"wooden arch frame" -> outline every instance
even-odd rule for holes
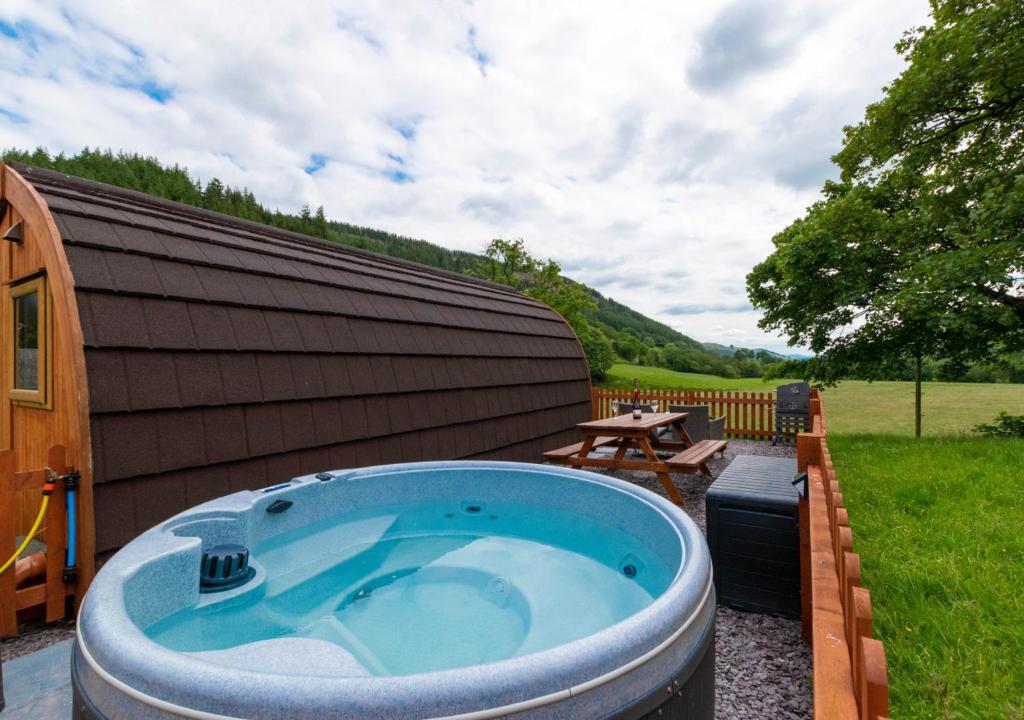
[[[53,448],[66,449],[66,467],[75,468],[80,474],[76,499],[77,519],[76,558],[79,571],[77,579],[60,588],[48,587],[63,580],[47,573],[47,595],[71,594],[80,600],[94,575],[95,533],[93,518],[92,479],[93,475],[89,412],[89,399],[84,350],[84,339],[73,279],[60,233],[46,202],[22,176],[10,166],[0,163],[0,196],[4,212],[0,216],[0,234],[16,222],[22,222],[21,242],[0,241],[2,281],[6,284],[19,278],[10,276],[15,263],[28,263],[34,272],[45,274],[52,343],[50,349],[53,376],[47,404],[40,406],[17,406],[5,390],[0,427],[0,451],[0,487],[11,494],[36,488],[25,479],[38,473],[51,462]],[[38,423],[31,426],[45,429],[31,439],[33,453],[19,452],[15,434],[18,430],[15,414],[34,413]],[[18,631],[16,624],[11,628],[13,613],[4,613],[3,597],[13,597],[14,575],[13,571],[0,576],[0,636]],[[12,508],[0,509],[0,531],[6,535],[13,527]],[[0,537],[0,550],[4,554],[13,537]],[[51,601],[47,606],[47,620],[54,620],[54,609]],[[13,380],[5,370],[4,382],[9,383]],[[22,267],[17,276],[27,276]],[[5,300],[4,311],[11,309]]]

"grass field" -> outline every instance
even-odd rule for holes
[[[632,378],[637,378],[642,386],[661,389],[729,389],[755,391],[770,391],[783,381],[765,382],[759,378],[748,378],[730,379],[712,375],[693,373],[683,373],[661,368],[621,363],[617,363],[608,371],[608,379],[601,385],[609,387],[632,387]]]
[[[846,435],[831,433],[829,443],[855,535],[855,550],[861,554],[865,584],[872,593],[875,635],[886,644],[893,718],[1024,718],[1024,534],[1024,502],[1021,495],[1021,470],[1024,466],[1024,441],[971,438],[929,438],[918,440],[881,435]]]
[[[830,433],[878,433],[900,435],[913,435],[913,383],[845,381],[838,386],[823,391]],[[970,433],[975,425],[990,421],[1002,410],[1015,414],[1024,414],[1024,384],[930,383],[923,384],[923,431],[925,435],[944,435]],[[608,386],[627,386],[635,376],[644,386],[668,389],[728,389],[752,391],[774,390],[775,386],[788,381],[782,380],[765,383],[759,379],[731,379],[693,373],[680,373],[665,369],[619,363],[609,370]]]

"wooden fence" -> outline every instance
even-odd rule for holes
[[[860,558],[853,550],[853,535],[826,441],[826,423],[820,394],[814,390],[811,401],[812,424],[810,433],[801,433],[797,440],[798,470],[808,472],[807,495],[800,503],[802,602],[803,637],[812,645],[815,720],[879,720],[889,715],[887,669],[884,648],[881,642],[873,638],[870,594],[861,584]]]
[[[18,588],[14,566],[0,576],[0,637],[10,637],[17,634],[19,613],[40,607],[48,623],[65,617],[67,606],[67,596],[77,594],[77,579],[64,580],[67,543],[67,493],[59,481],[50,497],[42,525],[43,531],[36,537],[46,543],[45,572],[35,579],[28,579]],[[74,470],[67,466],[65,450],[63,446],[52,446],[48,453],[48,468],[16,472],[14,452],[10,450],[0,450],[0,509],[18,509],[19,513],[0,511],[0,563],[5,562],[17,548],[16,537],[27,532],[39,509],[42,498],[42,488],[52,472],[58,478]]]
[[[674,390],[640,389],[641,403],[655,405],[657,410],[666,411],[669,404],[693,405],[703,404],[709,406],[711,418],[726,416],[725,436],[729,439],[769,439],[774,435],[775,397],[774,392],[755,392],[720,390]],[[611,390],[595,388],[592,392],[592,406],[593,420],[614,416],[612,401],[631,400],[631,390]]]

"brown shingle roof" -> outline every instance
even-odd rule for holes
[[[57,173],[15,165],[49,205],[65,245],[82,321],[89,381],[98,551],[117,547],[148,526],[192,504],[231,491],[268,485],[306,472],[386,462],[458,458],[493,458],[538,461],[542,450],[576,440],[573,424],[589,418],[589,380],[585,360],[572,330],[548,307],[502,286],[334,244]]]

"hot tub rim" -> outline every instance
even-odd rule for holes
[[[457,690],[479,696],[480,677],[473,677],[472,670],[484,667],[500,678],[509,675],[540,675],[538,668],[546,674],[552,671],[571,677],[573,668],[563,668],[567,652],[588,671],[588,680],[571,684],[570,688],[585,685],[604,675],[615,672],[649,653],[674,636],[666,629],[673,625],[680,630],[674,637],[681,637],[680,617],[690,622],[699,616],[708,603],[711,580],[710,562],[699,530],[689,517],[662,498],[644,489],[618,479],[574,469],[529,464],[492,461],[446,461],[429,463],[395,464],[337,472],[338,479],[363,477],[388,474],[405,469],[473,469],[516,470],[586,480],[623,493],[645,504],[664,518],[678,535],[682,546],[682,562],[668,588],[646,608],[603,630],[572,642],[517,658],[508,658],[484,665],[405,676],[346,678],[335,676],[316,677],[317,682],[344,685],[349,691],[355,686],[376,686],[392,695],[418,697],[417,686],[426,681],[436,684],[440,680],[467,680]],[[136,637],[122,640],[142,642],[150,646],[140,654],[162,669],[167,669],[160,656],[183,672],[201,662],[204,668],[230,675],[236,684],[242,675],[254,687],[260,687],[267,678],[286,679],[294,676],[261,673],[215,665],[166,648],[149,639],[129,617],[123,617]],[[103,623],[99,624],[100,637],[96,665],[118,681],[162,702],[172,702],[158,696],[182,690],[173,683],[146,682],[153,675],[140,666],[130,665],[125,679],[117,670],[125,670],[124,654],[103,646]],[[126,549],[144,537],[167,532],[166,528],[181,517],[211,510],[221,498],[195,507],[156,526],[131,543]],[[87,653],[94,647],[90,624],[87,616],[86,622],[79,622],[78,639]],[[630,656],[630,661],[615,664],[610,671],[598,672],[604,651],[614,655]],[[133,566],[129,565],[109,581],[121,588]],[[194,706],[209,698],[192,686]],[[632,638],[629,642],[611,641],[616,634]],[[691,592],[696,581],[703,587],[702,593]],[[450,697],[465,704],[467,699],[448,692]],[[84,615],[90,608],[87,598],[80,611]],[[123,601],[117,609],[123,616],[127,613]],[[544,698],[567,690],[538,694]],[[259,495],[241,493],[254,502]],[[141,684],[148,693],[138,689]]]

